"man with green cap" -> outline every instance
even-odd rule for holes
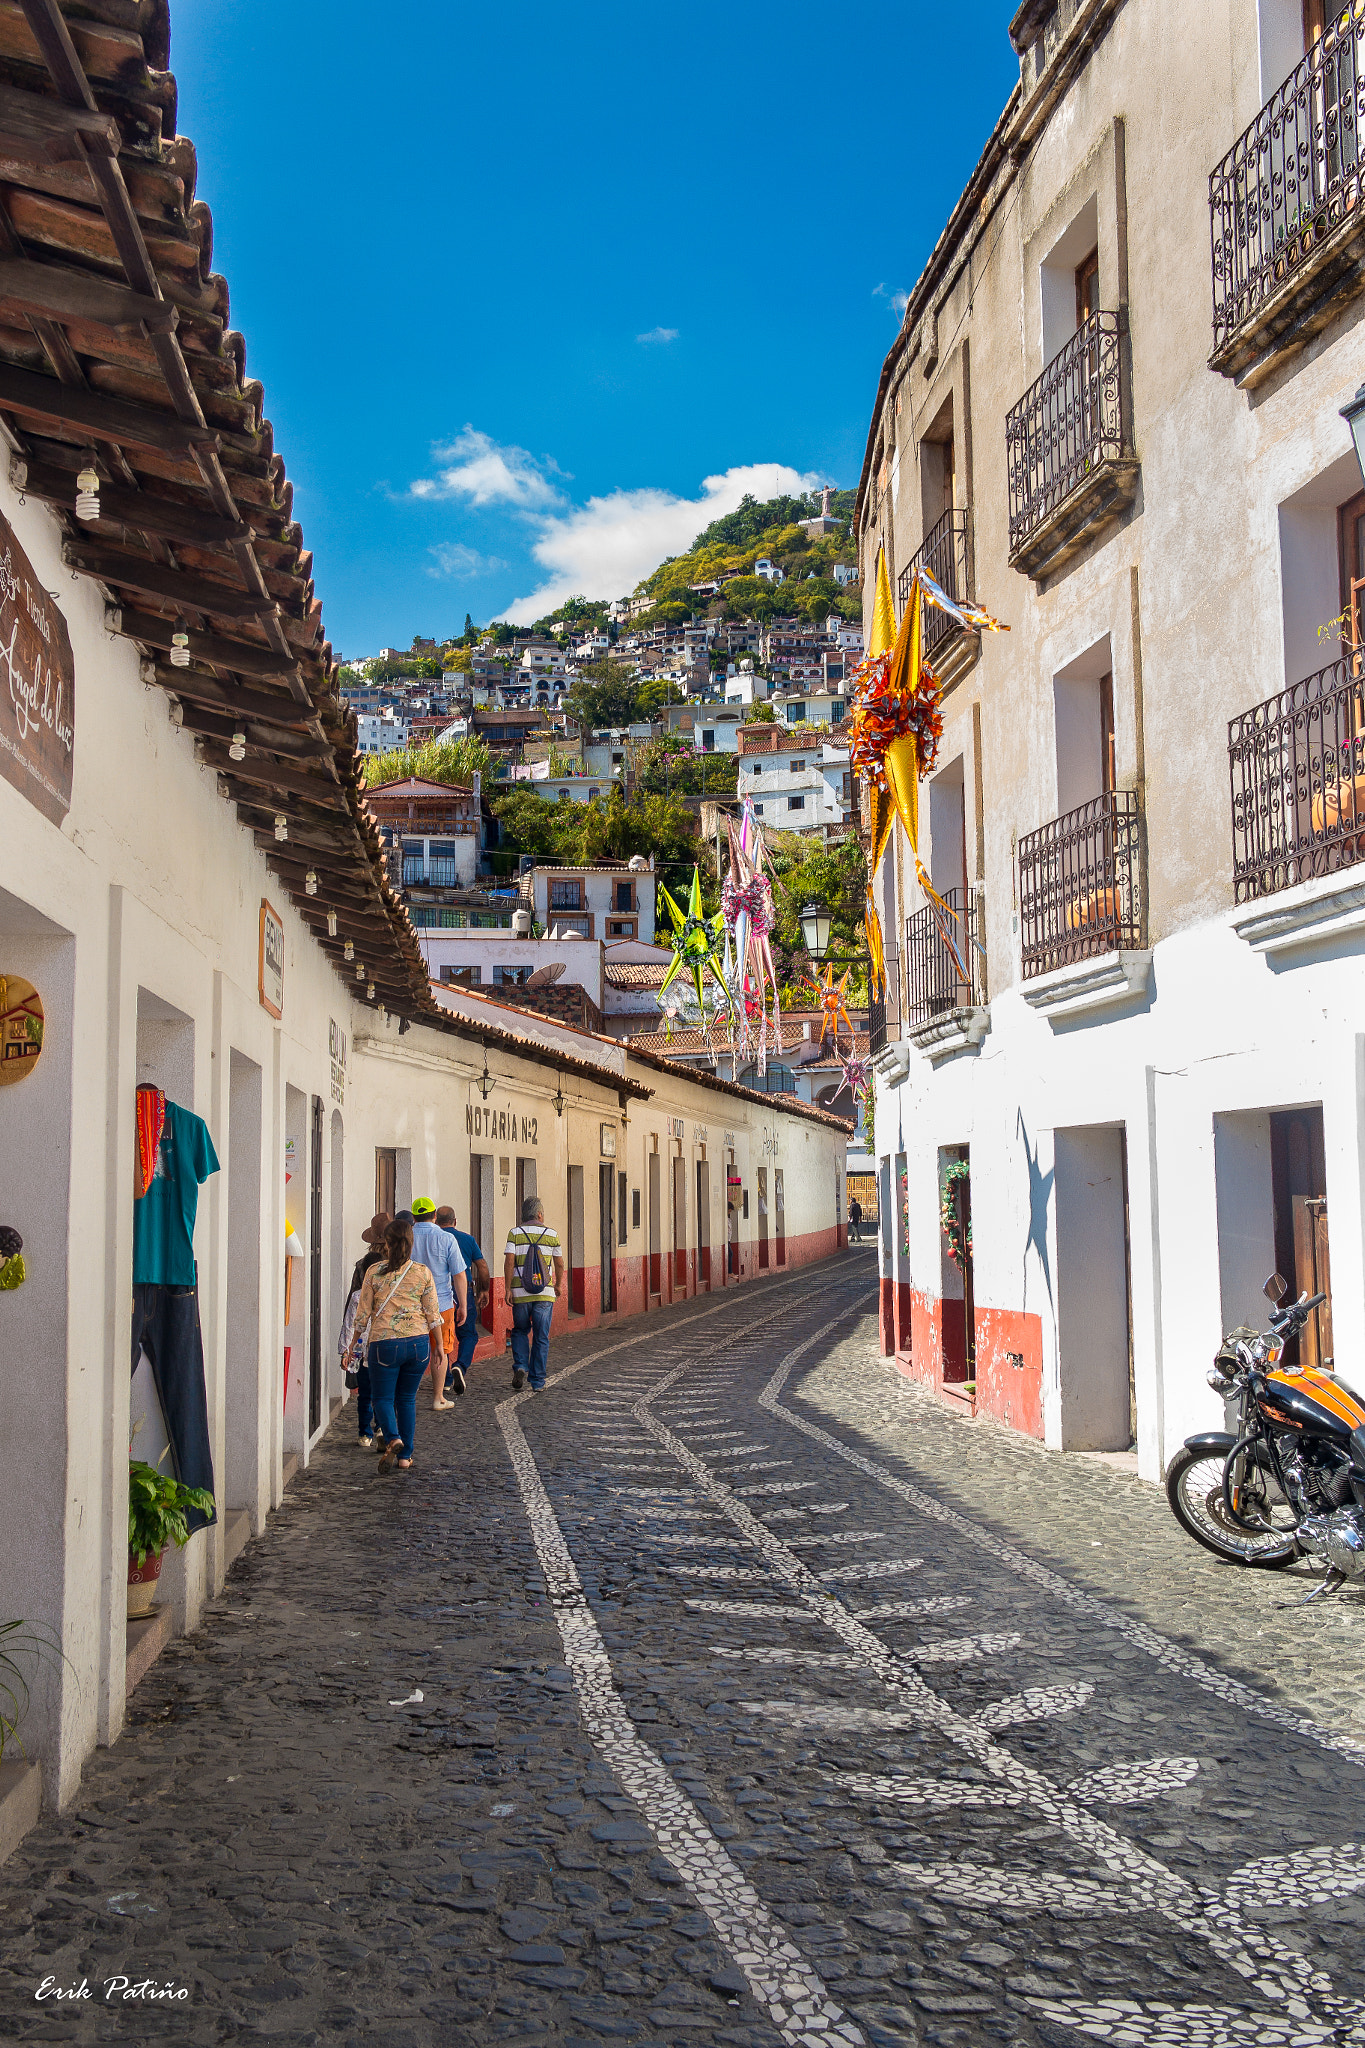
[[[412,1258],[432,1272],[442,1323],[446,1357],[454,1358],[457,1347],[456,1331],[464,1324],[466,1316],[467,1284],[465,1259],[454,1237],[434,1224],[436,1205],[429,1197],[419,1197],[411,1203],[414,1222]],[[438,1368],[436,1350],[432,1346],[432,1407],[438,1411],[454,1405],[445,1398],[444,1385],[445,1371],[443,1358]]]

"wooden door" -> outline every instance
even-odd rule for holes
[[[687,1283],[686,1171],[686,1162],[679,1157],[672,1161],[673,1225],[673,1284],[675,1296],[685,1295]]]
[[[1300,1338],[1299,1363],[1306,1368],[1334,1369],[1327,1203],[1325,1198],[1297,1196],[1293,1198],[1293,1216],[1295,1263],[1295,1286],[1298,1294],[1323,1292],[1329,1297],[1307,1321]]]
[[[710,1239],[709,1166],[706,1160],[696,1162],[696,1198],[698,1265],[698,1291],[710,1291],[711,1278],[710,1261]]]
[[[659,1153],[650,1153],[647,1160],[648,1226],[648,1289],[651,1296],[661,1296],[661,1163]]]
[[[396,1210],[396,1148],[376,1148],[375,1213],[383,1213],[392,1218]]]
[[[610,1312],[615,1306],[613,1281],[614,1269],[614,1225],[615,1209],[614,1168],[608,1164],[599,1167],[599,1227],[601,1286],[600,1306],[603,1312]]]
[[[758,1268],[765,1271],[769,1266],[768,1169],[759,1167],[757,1175],[758,1227]]]

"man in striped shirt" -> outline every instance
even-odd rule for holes
[[[514,1304],[511,1337],[514,1364],[513,1387],[519,1391],[529,1383],[534,1393],[544,1389],[548,1361],[550,1327],[555,1302],[562,1290],[565,1268],[558,1234],[544,1223],[543,1206],[537,1196],[528,1196],[522,1206],[521,1223],[510,1232],[505,1246],[504,1267],[505,1296]],[[537,1265],[542,1284],[533,1288],[527,1285],[527,1264]]]

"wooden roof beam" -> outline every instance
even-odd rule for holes
[[[216,447],[218,437],[214,429],[177,419],[174,415],[99,394],[83,387],[58,383],[56,379],[0,362],[0,407],[25,417],[79,431],[88,437],[181,457],[201,447]]]
[[[243,673],[262,680],[276,678],[283,681],[291,674],[298,674],[297,663],[291,655],[282,660],[272,649],[212,634],[190,630],[189,649],[192,657],[213,667]],[[172,618],[116,605],[105,610],[108,631],[121,634],[149,647],[169,650],[174,623]]]
[[[62,559],[68,566],[92,576],[107,585],[131,589],[140,594],[163,598],[186,610],[210,616],[241,619],[256,618],[275,608],[276,601],[267,596],[263,599],[163,565],[110,544],[92,545],[73,537],[63,542]]]
[[[290,697],[223,683],[194,669],[177,669],[148,660],[143,662],[143,680],[157,685],[181,702],[190,702],[233,715],[259,719],[292,730],[303,731],[307,723],[301,708]]]
[[[145,489],[130,490],[102,483],[100,491],[100,521],[114,521],[144,533],[156,533],[169,539],[210,546],[228,543],[248,531],[240,520],[235,521],[157,495]],[[74,504],[74,476],[18,455],[11,457],[10,479],[16,488],[70,511]]]
[[[121,134],[114,116],[86,107],[70,107],[10,85],[0,87],[0,130],[5,136],[5,156],[39,169],[76,160],[82,155],[82,142],[91,150],[117,151]]]
[[[344,795],[335,783],[301,770],[249,757],[241,762],[232,762],[225,747],[207,741],[202,744],[202,757],[206,765],[216,769],[231,782],[239,781],[269,789],[278,793],[282,802],[276,807],[288,810],[284,799],[291,795],[303,797],[317,804],[321,809],[344,809]]]
[[[318,758],[331,752],[328,743],[310,735],[290,731],[250,718],[241,712],[231,713],[181,702],[180,717],[183,728],[199,735],[231,741],[237,731],[242,732],[249,749],[268,755],[278,753],[301,759]]]
[[[36,315],[64,322],[73,319],[93,322],[117,330],[172,332],[179,322],[179,311],[171,301],[142,294],[72,266],[7,257],[0,261],[0,307],[27,317]]]

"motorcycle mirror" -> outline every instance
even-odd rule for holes
[[[1277,1306],[1283,1301],[1289,1290],[1288,1283],[1277,1270],[1268,1278],[1263,1287],[1263,1292],[1272,1304]]]

